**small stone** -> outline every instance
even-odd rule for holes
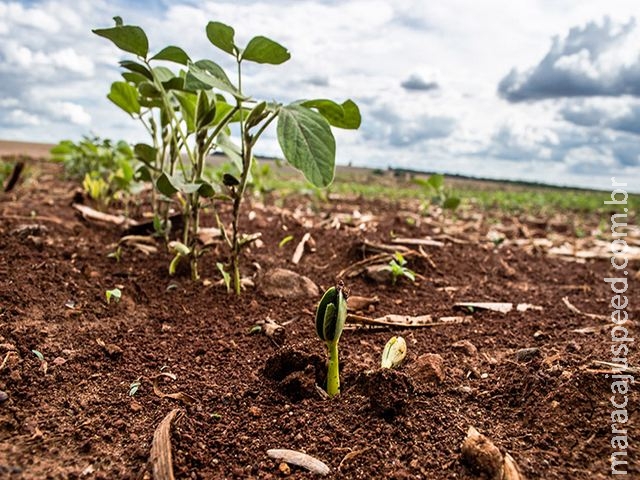
[[[286,462],[281,462],[283,463],[280,463],[278,468],[282,475],[283,474],[284,476],[288,476],[291,474],[291,470],[289,466]]]
[[[452,348],[461,352],[469,356],[473,356],[477,355],[478,351],[476,346],[468,340],[461,340],[452,344]]]
[[[540,330],[537,330],[533,335],[534,339],[539,340],[544,340],[549,338],[549,336],[547,334]]]
[[[3,403],[8,400],[9,397],[7,393],[3,391],[0,390],[0,403]]]
[[[61,357],[57,357],[51,362],[56,366],[60,366],[66,363],[67,360],[65,358]]]
[[[540,349],[536,347],[528,348],[521,349],[515,352],[515,356],[517,360],[523,362],[527,362],[532,360],[536,357],[540,355]]]
[[[136,413],[142,411],[142,406],[139,402],[135,401],[132,401],[130,405],[131,410]]]
[[[441,383],[445,380],[444,363],[443,359],[440,355],[428,353],[420,356],[411,364],[410,372],[415,381],[422,383]]]
[[[259,417],[262,415],[262,411],[259,407],[255,406],[251,406],[248,410],[250,414],[254,417]]]
[[[288,269],[276,268],[265,273],[260,283],[260,288],[263,294],[268,297],[291,298],[314,298],[319,296],[320,292],[316,284],[308,278]]]

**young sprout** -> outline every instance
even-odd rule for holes
[[[406,356],[407,348],[406,342],[402,336],[393,336],[387,343],[383,351],[381,363],[381,368],[392,369],[400,365]]]
[[[345,324],[347,313],[347,308],[346,295],[344,291],[344,286],[341,281],[337,286],[329,288],[325,293],[319,303],[316,314],[316,331],[321,340],[325,341],[328,350],[329,362],[327,380],[327,393],[331,398],[340,393],[339,367],[338,352],[338,342]]]
[[[111,303],[110,302],[112,298],[117,304],[120,301],[121,297],[121,291],[119,288],[115,288],[110,290],[106,290],[105,295],[107,303]]]
[[[403,276],[407,278],[413,282],[415,281],[415,273],[410,269],[406,267],[407,263],[402,254],[396,251],[393,256],[394,257],[385,268],[387,270],[391,273],[392,279],[392,284],[395,285],[398,278]]]
[[[173,276],[176,272],[177,267],[183,257],[188,258],[192,251],[184,244],[177,241],[173,241],[168,244],[169,248],[175,255],[170,263],[169,270],[169,275]]]

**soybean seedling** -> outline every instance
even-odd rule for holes
[[[316,331],[321,340],[325,341],[328,350],[329,362],[327,380],[327,393],[330,398],[340,394],[339,364],[338,345],[339,339],[343,330],[347,314],[347,308],[346,295],[344,291],[344,286],[341,281],[337,286],[329,288],[324,294],[318,305],[316,315]]]
[[[106,300],[108,304],[110,303],[112,299],[117,303],[120,301],[121,297],[121,291],[119,288],[115,288],[110,290],[106,290],[105,294]]]
[[[387,343],[383,351],[381,362],[381,368],[392,369],[400,365],[406,356],[407,348],[406,342],[402,336],[393,336]]]
[[[407,278],[413,282],[415,282],[415,273],[410,269],[406,267],[407,263],[402,254],[395,252],[393,258],[385,268],[387,270],[391,273],[392,280],[392,284],[395,285],[398,278],[403,276]]]

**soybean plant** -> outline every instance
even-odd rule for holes
[[[339,283],[337,286],[329,288],[324,294],[318,305],[316,315],[316,331],[321,340],[325,341],[327,347],[329,359],[327,382],[327,392],[330,398],[340,394],[339,364],[338,343],[345,324],[347,313],[347,306],[346,297],[343,284]]]
[[[94,30],[96,34],[107,38],[122,50],[136,55],[137,61],[124,60],[119,64],[127,71],[122,74],[125,81],[115,82],[108,97],[132,117],[140,119],[152,138],[152,145],[137,144],[134,151],[145,166],[140,173],[155,185],[154,213],[158,213],[156,198],[177,196],[183,209],[185,227],[182,242],[173,243],[175,256],[173,267],[185,256],[191,260],[192,278],[198,279],[197,258],[201,253],[196,242],[201,199],[223,200],[231,198],[232,206],[231,235],[227,233],[216,211],[215,215],[229,249],[229,266],[234,292],[240,293],[239,260],[242,246],[250,241],[241,235],[238,227],[241,205],[254,160],[253,152],[260,137],[277,117],[277,139],[287,162],[302,172],[315,187],[326,187],[333,181],[335,166],[335,139],[330,128],[357,129],[361,121],[359,109],[353,101],[348,100],[340,104],[328,99],[299,100],[286,104],[256,100],[243,91],[242,65],[247,62],[276,65],[286,62],[290,57],[288,50],[277,42],[263,36],[254,36],[243,48],[236,44],[234,28],[219,22],[208,22],[205,35],[213,45],[234,59],[236,66],[236,83],[232,82],[222,67],[208,59],[194,61],[179,47],[169,45],[150,57],[147,36],[140,27],[124,25],[120,17],[115,17],[116,24],[113,28]],[[238,176],[224,175],[221,184],[212,184],[202,177],[206,156],[214,149],[221,149],[238,169]],[[177,74],[165,67],[151,65],[158,61],[171,62],[188,67]],[[238,123],[239,146],[232,141],[231,123]],[[183,155],[188,161],[189,165],[183,165]],[[166,210],[162,227],[166,228]]]

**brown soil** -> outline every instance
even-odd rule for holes
[[[107,256],[121,236],[120,227],[82,220],[71,206],[75,186],[61,180],[58,168],[41,164],[39,174],[0,199],[0,358],[0,388],[9,398],[0,404],[0,473],[5,478],[89,478],[104,479],[151,478],[147,464],[154,431],[171,409],[182,409],[171,428],[175,478],[313,478],[310,473],[267,457],[267,449],[282,448],[304,451],[330,466],[329,478],[390,479],[473,479],[481,477],[461,461],[460,445],[471,425],[512,456],[528,479],[609,479],[611,446],[610,385],[604,367],[594,367],[593,360],[611,361],[608,322],[571,312],[561,300],[566,296],[584,312],[607,315],[611,294],[603,278],[611,275],[609,260],[561,261],[537,248],[496,247],[490,242],[459,243],[444,239],[445,247],[425,247],[430,259],[415,257],[408,264],[421,276],[415,283],[378,284],[360,277],[345,280],[353,295],[380,297],[369,317],[391,314],[447,316],[466,315],[466,322],[418,329],[349,330],[340,341],[342,393],[332,400],[324,399],[315,388],[324,381],[324,345],[316,338],[312,316],[319,298],[273,299],[250,287],[239,299],[220,286],[215,260],[224,258],[220,248],[201,261],[205,285],[191,282],[186,271],[174,278],[167,277],[169,254],[147,255],[124,246],[120,263]],[[392,235],[419,238],[436,235],[443,226],[434,218],[408,223],[404,213],[415,206],[347,198],[323,203],[304,197],[281,200],[271,197],[247,206],[242,222],[245,232],[261,232],[263,245],[246,252],[243,272],[259,284],[261,274],[276,267],[290,268],[314,280],[323,290],[334,283],[340,270],[362,259],[360,241],[389,242]],[[394,334],[406,337],[409,356],[397,372],[376,372],[384,343]],[[452,309],[456,301],[528,302],[544,309],[505,314],[478,310],[465,314]],[[375,215],[364,227],[331,228],[331,217],[356,210]],[[268,318],[285,325],[284,346],[261,334],[248,334],[253,325]],[[638,460],[638,393],[630,395],[630,458]],[[305,254],[298,266],[290,263],[294,248],[306,230],[316,239],[316,252]],[[417,358],[431,352],[443,358],[443,378],[416,367]],[[479,222],[468,228],[468,238],[481,238],[491,226]],[[123,300],[106,304],[105,290],[119,286]],[[540,237],[554,233],[531,223],[526,234]],[[159,396],[152,387],[155,378],[160,392],[188,394],[180,399]],[[628,467],[629,478],[640,478],[638,461]],[[139,379],[141,385],[133,397],[129,395],[131,383]],[[278,244],[286,234],[295,238],[281,248]],[[630,277],[638,272],[638,262],[631,262]],[[630,304],[629,317],[636,317],[637,307]],[[46,367],[31,350],[42,352]],[[638,356],[632,352],[629,363],[637,365]],[[591,334],[575,331],[592,326]]]

